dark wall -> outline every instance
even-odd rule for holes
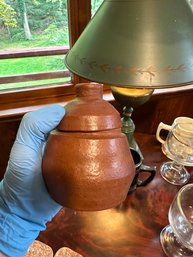
[[[20,121],[21,120],[12,120],[8,121],[0,122],[0,179],[2,178],[6,168],[9,157],[10,150],[15,139],[15,138],[18,128]]]

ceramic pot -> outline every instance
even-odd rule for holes
[[[103,88],[101,84],[92,83],[76,84],[76,89],[77,97],[65,106],[66,114],[56,130],[51,132],[45,149],[42,166],[43,176],[49,192],[54,200],[64,206],[72,209],[84,211],[94,211],[106,209],[114,207],[120,204],[126,197],[131,183],[135,174],[135,166],[129,148],[128,142],[126,136],[121,131],[121,123],[120,116],[116,109],[109,103],[102,99]]]

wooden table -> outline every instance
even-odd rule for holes
[[[62,209],[53,220],[47,225],[47,229],[39,235],[39,239],[52,247],[55,253],[61,247],[66,246],[80,253],[85,257],[165,257],[160,244],[159,236],[162,229],[168,222],[168,210],[174,196],[180,187],[172,185],[166,182],[160,177],[159,170],[161,163],[167,159],[161,151],[160,144],[156,140],[154,135],[141,134],[136,133],[136,138],[144,157],[144,164],[157,166],[157,174],[153,181],[145,187],[138,188],[136,192],[128,196],[126,200],[121,205],[116,208],[97,212],[78,212],[65,208]],[[190,181],[193,182],[193,175]],[[191,168],[189,171],[193,171]]]

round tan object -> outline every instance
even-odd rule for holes
[[[28,250],[28,251],[25,256],[26,257],[53,257],[54,255],[53,256],[53,251],[51,247],[39,241],[35,240],[31,245]]]
[[[56,253],[54,257],[84,257],[78,253],[74,251],[69,248],[65,247],[63,247],[59,249]]]

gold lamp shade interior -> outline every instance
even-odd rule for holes
[[[105,0],[102,4],[66,57],[66,64],[70,71],[91,81],[99,82],[104,84],[119,85],[124,87],[141,88],[166,88],[187,85],[193,83],[193,10],[188,0]]]

